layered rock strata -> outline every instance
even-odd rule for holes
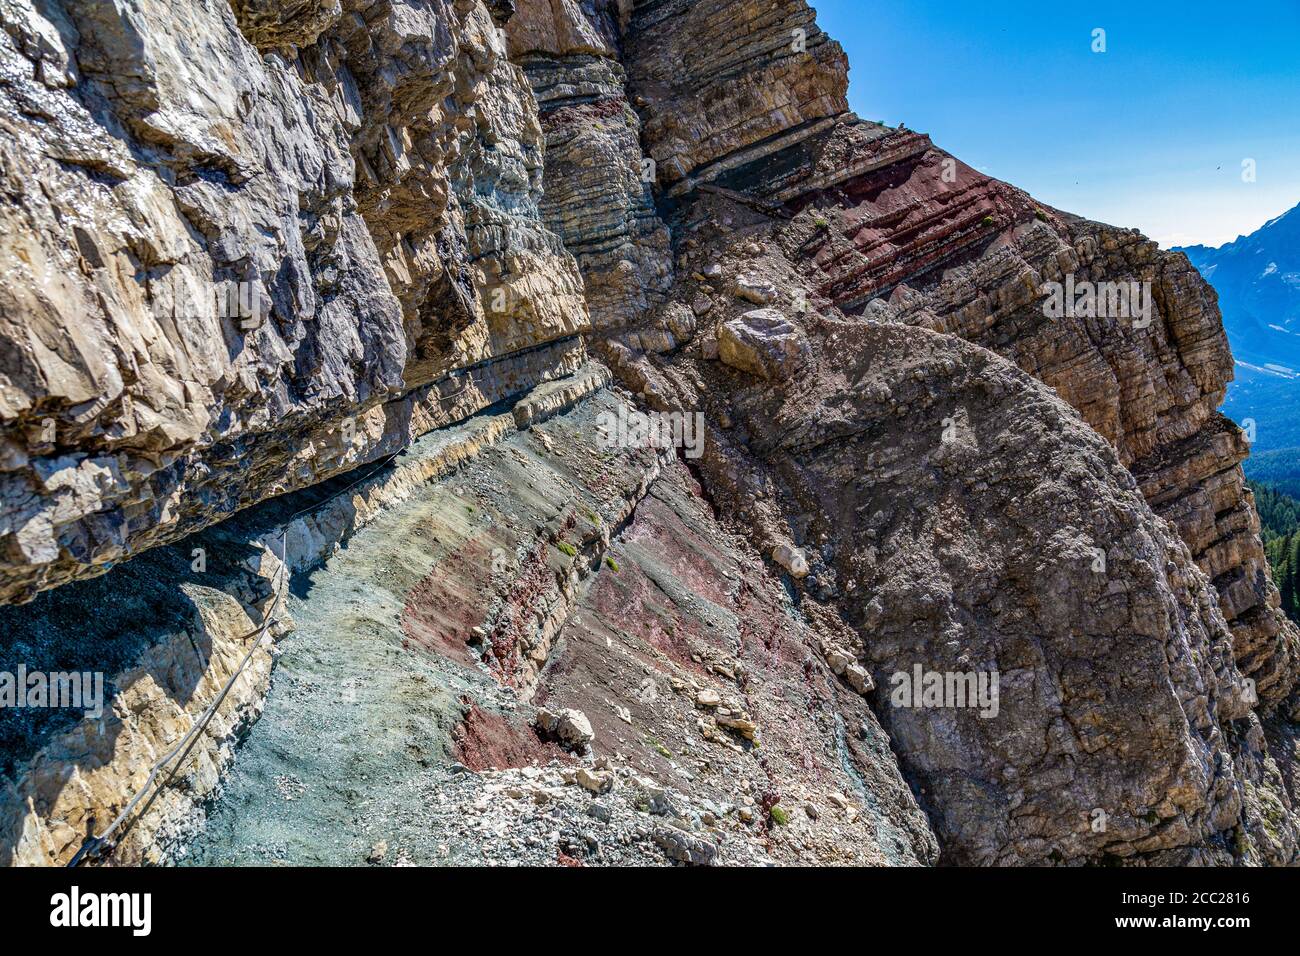
[[[656,179],[653,161],[641,154],[641,124],[626,96],[626,77],[617,57],[617,31],[612,14],[570,3],[556,4],[523,3],[506,27],[511,57],[523,66],[534,93],[546,139],[545,197],[542,206],[543,218],[575,256],[584,278],[586,298],[596,330],[609,333],[624,329],[663,299],[672,282],[672,261],[668,232],[655,210],[652,186]]]
[[[864,440],[848,407],[830,408],[804,388],[825,361],[776,374],[800,349],[799,336],[853,352],[837,319],[920,327],[968,339],[1000,353],[1054,389],[1116,450],[1122,488],[1137,487],[1184,541],[1178,542],[1152,517],[1140,519],[1174,551],[1186,545],[1214,590],[1197,583],[1174,603],[1202,607],[1209,641],[1233,657],[1174,696],[1185,703],[1203,682],[1231,704],[1186,710],[1175,722],[1216,739],[1214,763],[1236,758],[1236,780],[1201,778],[1197,812],[1130,806],[1128,832],[1092,839],[1078,830],[1086,812],[1077,806],[1055,820],[1029,823],[1021,784],[1029,755],[1008,758],[1018,782],[1010,787],[947,781],[954,757],[940,757],[920,778],[937,799],[932,809],[947,853],[966,862],[1050,861],[1190,853],[1195,859],[1284,861],[1295,854],[1294,821],[1278,768],[1258,731],[1237,726],[1256,702],[1267,715],[1294,686],[1296,629],[1280,617],[1238,466],[1245,446],[1216,412],[1232,365],[1212,294],[1181,255],[1161,253],[1143,237],[1044,208],[1020,191],[974,172],[918,135],[839,115],[831,122],[792,121],[755,144],[741,135],[716,141],[695,158],[666,130],[683,115],[676,93],[725,75],[735,97],[754,104],[798,101],[825,82],[826,55],[790,58],[776,49],[784,24],[807,8],[794,2],[762,14],[767,32],[740,45],[770,54],[745,56],[726,43],[693,48],[667,83],[669,51],[690,48],[702,5],[653,4],[633,15],[625,45],[630,91],[642,117],[648,154],[684,156],[676,173],[661,173],[662,193],[676,197],[673,220],[679,280],[672,297],[698,316],[697,344],[661,359],[653,348],[628,347],[613,354],[617,371],[656,408],[710,408],[716,394],[731,398],[709,416],[759,456],[704,466],[711,492],[730,502],[766,550],[801,546],[813,571],[801,587],[838,607],[872,607],[859,624],[865,657],[902,665],[877,630],[892,611],[884,590],[848,599],[842,561],[845,546],[878,560],[876,534],[823,547],[817,523],[854,527],[839,497],[828,506],[831,482],[819,482],[809,460],[782,447],[792,430],[816,433],[814,444]],[[1133,283],[1151,297],[1145,315],[1050,317],[1045,304],[1053,281]],[[737,415],[738,383],[713,381],[705,370],[717,361],[753,374],[773,393],[740,403],[764,408],[759,421]],[[1167,754],[1148,768],[1147,798],[1182,790],[1164,769],[1201,761]],[[1101,749],[1089,785],[1127,773],[1128,752]],[[960,402],[927,425],[933,431],[985,426]],[[866,459],[869,481],[882,484],[906,466],[891,454],[883,465]],[[742,21],[756,12],[739,1],[711,10],[714,22]],[[1063,649],[1091,632],[1079,618],[1060,627]],[[754,303],[784,313],[755,326]],[[1088,680],[1105,686],[1107,667],[1099,660]],[[1014,591],[1015,573],[1004,567],[999,590]],[[926,734],[940,733],[933,715],[917,717]],[[774,69],[788,77],[784,90],[770,89]],[[1203,665],[1207,650],[1190,646],[1187,659]],[[977,499],[992,483],[984,479],[966,492]],[[1097,539],[1087,546],[1104,552],[1115,542]],[[1016,642],[995,626],[995,644]],[[924,734],[905,745],[927,751]],[[1007,842],[985,842],[1001,827]],[[1030,615],[1043,599],[1026,599]],[[842,92],[843,73],[830,82]]]
[[[273,643],[296,626],[289,608],[290,584],[334,557],[365,526],[523,429],[564,413],[608,383],[608,372],[595,364],[566,379],[533,390],[513,405],[425,435],[383,467],[369,466],[316,488],[270,501],[170,547],[157,548],[99,578],[44,593],[29,605],[0,607],[0,625],[7,636],[0,670],[105,674],[104,715],[83,718],[58,710],[4,710],[0,858],[17,865],[67,864],[90,833],[100,834],[146,784],[153,765],[188,733],[255,642],[258,648],[191,755],[159,790],[159,799],[129,829],[108,858],[117,865],[174,860],[204,823],[204,805],[213,798],[238,742],[262,711],[270,679]],[[88,622],[87,606],[99,612]]]
[[[292,570],[328,585],[321,604],[297,603],[314,630],[322,614],[370,639],[356,663],[405,652],[436,697],[391,688],[424,738],[327,757],[381,766],[394,794],[450,794],[441,825],[458,834],[478,802],[519,790],[521,805],[484,824],[557,862],[600,861],[585,822],[569,818],[561,846],[534,831],[531,803],[638,822],[616,833],[629,861],[931,863],[1269,863],[1295,862],[1293,693],[1299,638],[1280,614],[1240,467],[1247,446],[1217,410],[1232,366],[1213,294],[1186,261],[1131,232],[1077,219],[968,168],[917,133],[861,121],[846,110],[846,61],[802,0],[513,0],[324,0],[198,4],[7,1],[0,39],[0,442],[0,591],[16,661],[43,643],[105,660],[121,689],[114,733],[61,723],[7,729],[23,750],[4,799],[11,858],[56,863],[128,793],[147,754],[184,730],[266,601],[246,567],[215,582],[163,576],[176,541],[196,532],[219,554],[265,554],[265,530],[305,499],[316,504],[284,534]],[[231,739],[260,709],[269,655],[231,703],[192,771],[123,851],[131,860],[173,858],[229,760]],[[153,622],[142,644],[45,639],[69,609],[116,581],[136,580],[128,610]],[[705,447],[688,472],[668,448],[638,439],[599,445],[596,413],[633,413],[630,396],[652,411],[705,417]],[[336,547],[369,520],[432,543],[388,567],[370,537],[355,566]],[[1133,309],[1051,311],[1051,284],[1122,283]],[[591,753],[535,728],[535,705],[583,712]],[[315,700],[266,732],[325,726],[331,702]],[[397,455],[354,494],[330,498],[338,477]],[[432,747],[480,775],[425,777]],[[345,828],[357,808],[312,794],[312,808]],[[587,361],[587,334],[630,395],[609,391],[609,371]],[[253,755],[255,789],[277,761]],[[407,859],[443,859],[414,837]],[[195,634],[211,651],[177,664]],[[94,769],[67,755],[90,739]]]
[[[658,181],[669,195],[679,196],[749,162],[756,161],[834,125],[837,119],[850,116],[846,103],[848,62],[841,48],[816,26],[814,11],[804,2],[755,3],[750,0],[670,0],[635,4],[625,41],[629,82],[643,119],[645,152],[656,161]]]
[[[1297,634],[1280,612],[1240,468],[1249,447],[1218,411],[1233,365],[1213,293],[1181,254],[1163,253],[1143,236],[1045,209],[1020,192],[977,173],[911,134],[916,146],[895,156],[897,135],[852,125],[838,131],[808,168],[811,189],[791,201],[803,221],[790,230],[788,251],[799,260],[809,294],[856,314],[874,315],[887,300],[902,321],[962,336],[1001,353],[1052,387],[1117,448],[1121,460],[1139,480],[1154,509],[1175,524],[1219,592],[1243,671],[1256,682],[1258,695],[1270,707],[1287,698],[1296,680]],[[1116,282],[1134,297],[1132,315],[1052,315],[1046,306],[1051,282],[1069,288]],[[883,151],[888,163],[836,183],[827,178]],[[1136,314],[1137,296],[1146,296],[1148,312]]]
[[[842,60],[814,41],[801,56],[779,45],[809,12],[803,2],[782,3],[762,12],[739,0],[725,4],[649,4],[632,18],[626,44],[631,93],[641,106],[648,154],[680,157],[659,179],[665,193],[682,194],[683,180],[731,192],[778,222],[795,218],[780,240],[800,274],[782,297],[803,307],[832,305],[851,314],[868,314],[888,301],[902,321],[962,336],[1001,353],[1058,391],[1116,448],[1159,512],[1173,521],[1218,589],[1243,669],[1268,708],[1286,699],[1295,685],[1300,635],[1284,617],[1255,531],[1240,466],[1247,446],[1210,438],[1228,427],[1217,413],[1233,365],[1213,293],[1181,254],[1162,253],[1142,236],[1047,209],[1019,190],[980,174],[910,130],[883,128],[830,108],[847,86]],[[1049,318],[1045,313],[1046,283],[1145,283],[1151,309],[1141,321],[1091,316]],[[712,128],[722,132],[689,151],[674,130],[695,114],[683,104],[683,90],[708,89],[722,77],[743,104]],[[741,42],[695,45],[698,32],[749,21],[754,30]],[[689,232],[707,219],[698,203],[678,217]],[[677,300],[699,309],[701,300],[680,289]],[[753,126],[768,131],[755,145],[748,133]],[[689,48],[695,55],[674,60],[672,52]]]
[[[298,627],[279,664],[277,691],[187,858],[196,863],[459,863],[604,864],[925,863],[934,861],[938,846],[864,697],[834,675],[817,646],[843,641],[842,625],[805,618],[745,541],[721,528],[683,465],[653,448],[603,446],[598,427],[603,416],[634,411],[624,396],[604,389],[580,405],[487,444],[439,479],[409,487],[323,565],[304,570],[292,604]],[[291,741],[319,735],[321,745],[304,751]]]

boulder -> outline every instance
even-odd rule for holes
[[[725,364],[768,380],[788,378],[808,361],[810,350],[805,334],[778,310],[768,308],[750,311],[721,325],[718,331],[719,357]]]
[[[600,794],[612,789],[614,784],[614,775],[608,770],[595,770],[584,767],[580,767],[577,771],[575,777],[576,783],[592,793]]]
[[[672,827],[660,827],[653,832],[652,837],[669,858],[678,862],[694,865],[712,865],[717,856],[717,847],[707,841],[692,836]]]
[[[875,685],[873,679],[867,670],[860,664],[854,663],[846,667],[843,675],[850,685],[860,694],[865,694],[874,689]]]
[[[853,658],[846,652],[838,648],[833,648],[826,652],[826,660],[833,672],[837,675],[843,675],[848,666],[853,663]]]
[[[809,568],[804,551],[789,544],[781,544],[772,551],[772,559],[794,577],[799,578],[807,577]]]
[[[736,712],[720,708],[715,715],[716,720],[719,725],[734,730],[747,740],[754,740],[758,729],[757,725],[744,712]]]
[[[537,726],[547,734],[575,750],[582,751],[595,738],[589,720],[583,712],[575,709],[564,709],[557,713],[544,708],[539,708],[536,720]]]
[[[773,283],[748,275],[742,275],[737,278],[733,287],[733,292],[737,297],[758,305],[768,305],[777,300],[778,292]]]

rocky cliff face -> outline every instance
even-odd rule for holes
[[[799,202],[827,217],[828,228],[810,237],[804,276],[815,290],[848,311],[869,314],[882,298],[897,310],[897,320],[964,337],[1004,355],[1051,387],[1116,447],[1121,461],[1137,478],[1154,510],[1174,524],[1219,592],[1222,609],[1233,630],[1239,663],[1264,700],[1273,705],[1287,697],[1295,681],[1296,632],[1280,615],[1239,466],[1249,451],[1237,430],[1217,413],[1233,365],[1213,294],[1181,255],[1164,254],[1142,236],[1043,209],[1022,193],[980,175],[923,142],[863,181],[814,193]],[[1046,316],[1042,305],[1045,283],[1116,283],[1150,288],[1151,310],[1147,317]],[[844,131],[845,149],[862,149],[857,131]]]
[[[585,280],[586,299],[597,331],[616,331],[660,301],[672,284],[672,266],[668,231],[656,213],[652,188],[654,171],[642,161],[640,120],[626,97],[626,75],[617,55],[622,15],[614,7],[584,10],[574,3],[521,5],[506,27],[512,59],[522,64],[534,92],[546,138],[543,217],[577,259]]]
[[[496,703],[452,708],[429,739],[480,776],[437,779],[453,804],[517,790],[579,813],[555,785],[611,794],[604,823],[672,814],[658,778],[681,788],[676,828],[630,824],[621,844],[674,860],[1024,864],[1083,862],[1287,863],[1298,853],[1288,767],[1298,634],[1280,615],[1240,468],[1247,445],[1217,411],[1232,365],[1213,294],[1185,260],[1130,232],[1080,220],[975,172],[916,132],[867,124],[846,111],[847,60],[802,0],[503,0],[313,0],[299,4],[0,1],[0,174],[6,194],[0,240],[0,598],[16,627],[91,597],[91,588],[130,573],[169,593],[160,555],[208,538],[258,550],[295,492],[401,453],[393,469],[314,517],[290,570],[328,588],[355,572],[393,597],[358,634],[433,662],[441,697]],[[127,754],[163,750],[194,718],[187,689],[117,695],[118,712],[149,715],[103,741],[94,766],[65,771],[68,725],[22,730],[33,739],[7,774],[7,849],[15,861],[61,861],[142,782]],[[265,686],[251,681],[209,749],[204,777],[185,776],[140,831],[133,859],[176,857]],[[407,500],[391,540],[421,529],[439,543],[402,584],[334,554],[336,544]],[[637,410],[702,418],[698,458],[600,436]],[[1052,283],[1119,283],[1148,295],[1146,311],[1053,315],[1043,306]],[[184,583],[183,607],[240,592],[223,619],[252,621],[280,605],[238,576]],[[591,738],[575,757],[515,709],[582,710]],[[145,642],[156,649],[205,626],[219,645],[208,683],[223,675],[232,638],[197,611]],[[69,656],[81,638],[55,626],[5,644],[14,661],[33,645]],[[533,847],[528,815],[492,821]],[[958,706],[945,693],[969,677],[980,706]],[[480,497],[448,497],[454,468]],[[383,775],[424,781],[377,752]],[[524,773],[555,758],[546,788]],[[938,674],[937,697],[905,689]],[[494,554],[518,563],[507,583]],[[495,515],[490,533],[465,516]]]
[[[478,3],[308,4],[269,15],[259,6],[128,4],[7,4],[3,37],[5,225],[3,308],[5,457],[0,598],[19,600],[210,523],[265,497],[310,484],[397,450],[415,437],[579,362],[588,318],[574,261],[540,219],[543,141],[531,95],[487,9]]]

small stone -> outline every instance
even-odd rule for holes
[[[777,309],[765,308],[752,311],[722,323],[717,330],[719,357],[723,363],[767,380],[778,380],[788,378],[804,365],[811,355],[809,343],[803,331],[791,322]]]
[[[721,697],[719,693],[711,689],[704,689],[699,692],[696,697],[696,702],[698,706],[709,708],[717,707],[721,702]]]
[[[872,599],[867,606],[864,621],[867,627],[874,628],[879,625],[883,618],[884,614],[884,610],[883,605],[878,597]]]
[[[575,778],[578,785],[591,792],[599,794],[612,789],[614,784],[614,775],[607,771],[590,769],[582,767],[577,770]]]
[[[670,859],[694,865],[712,865],[717,855],[717,848],[711,843],[691,836],[674,827],[659,827],[653,831],[652,838]]]
[[[750,275],[742,275],[736,279],[733,289],[734,293],[737,297],[757,305],[767,305],[775,301],[778,295],[777,288],[771,283]]]
[[[772,558],[776,563],[784,568],[795,578],[802,578],[808,576],[809,568],[804,551],[789,544],[780,544],[772,551]]]
[[[367,860],[370,864],[380,864],[385,858],[388,851],[388,845],[386,841],[380,841],[372,846],[368,855]]]
[[[837,648],[832,648],[826,652],[826,660],[832,671],[837,675],[843,675],[848,666],[853,663],[853,658],[846,652]]]
[[[844,674],[845,678],[853,688],[861,694],[866,694],[875,688],[874,680],[862,665],[854,663],[845,668]]]
[[[703,358],[710,361],[718,359],[719,355],[719,347],[716,331],[710,331],[703,336],[701,343],[701,350]]]
[[[745,715],[738,715],[725,710],[719,710],[716,715],[717,722],[721,725],[735,730],[743,737],[749,740],[753,740],[757,732],[757,725]]]

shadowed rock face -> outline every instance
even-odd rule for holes
[[[1298,855],[1293,789],[1297,630],[1280,616],[1240,467],[1247,446],[1217,410],[1232,366],[1214,295],[1187,262],[1132,232],[1074,218],[967,167],[916,132],[863,122],[846,111],[847,61],[803,0],[325,0],[192,3],[12,0],[0,39],[0,513],[0,602],[14,604],[196,531],[254,548],[293,504],[268,500],[403,451],[392,471],[296,523],[291,570],[321,582],[294,606],[316,641],[363,590],[374,619],[355,620],[366,654],[330,647],[330,674],[398,653],[441,689],[436,699],[399,693],[372,714],[378,728],[408,719],[428,738],[329,759],[369,761],[413,807],[445,794],[437,824],[475,846],[471,807],[518,790],[487,829],[514,834],[529,862],[573,862],[591,814],[611,822],[629,861],[934,863],[1289,863]],[[189,724],[266,595],[220,596],[231,581],[166,581],[160,554],[128,564],[150,606],[187,608],[140,657],[144,675],[199,630],[213,638],[205,671],[128,699],[141,716],[107,741],[90,787],[71,786],[68,727],[34,728],[1,798],[10,853],[24,861],[66,859],[87,824],[126,802],[136,765],[113,742],[158,751]],[[196,769],[129,849],[140,860],[176,853],[195,822],[191,800],[214,789],[236,729],[261,712],[269,655]],[[601,446],[595,417],[633,399],[652,411],[705,415],[704,454],[688,468],[663,449]],[[1140,313],[1051,313],[1049,285],[1104,282],[1139,289]],[[533,729],[533,706],[585,712],[593,753],[571,754]],[[276,705],[272,736],[321,725],[331,701],[289,698]],[[227,806],[203,859],[262,858],[237,836],[248,822]],[[334,546],[374,520],[410,552],[394,572],[373,533],[350,556]],[[537,847],[528,809],[535,800],[567,820],[563,845]],[[272,745],[239,785],[253,794],[282,757]],[[356,809],[327,797],[311,811],[344,826]],[[429,772],[432,752],[461,758],[476,773]],[[630,395],[587,358],[587,336]],[[415,836],[406,859],[444,858]],[[685,829],[654,824],[678,800]],[[41,598],[64,607],[76,590]]]
[[[790,540],[801,546],[812,571],[798,583],[805,605],[833,605],[857,630],[856,650],[875,678],[874,705],[952,863],[1011,864],[1119,860],[1177,862],[1286,861],[1296,850],[1294,823],[1286,810],[1280,828],[1264,821],[1258,796],[1290,806],[1277,766],[1267,755],[1250,693],[1234,661],[1232,639],[1212,586],[1172,527],[1154,515],[1112,448],[1054,394],[1004,360],[957,338],[891,321],[831,318],[810,313],[801,317],[814,353],[799,378],[775,390],[762,379],[687,349],[667,362],[646,359],[629,369],[666,408],[698,408],[723,427],[711,432],[701,472],[723,512],[737,513],[765,554]],[[998,677],[997,704],[904,693],[917,673]]]
[[[917,778],[938,834],[953,863],[1022,864],[1132,856],[1219,842],[1219,833],[1237,826],[1242,798],[1223,729],[1249,714],[1226,627],[1209,584],[1171,529],[1154,517],[1110,448],[1051,393],[991,354],[946,337],[885,324],[827,321],[816,328],[825,346],[815,369],[778,399],[744,386],[729,389],[739,442],[777,477],[774,497],[806,522],[794,532],[812,555],[807,590],[838,605],[856,625],[877,686],[876,708],[905,765]],[[903,693],[917,669],[928,675],[999,675],[997,707]],[[1096,808],[1109,818],[1104,832],[1091,829]],[[706,392],[719,391],[717,377],[706,372]],[[1196,850],[1208,860],[1227,851]]]

